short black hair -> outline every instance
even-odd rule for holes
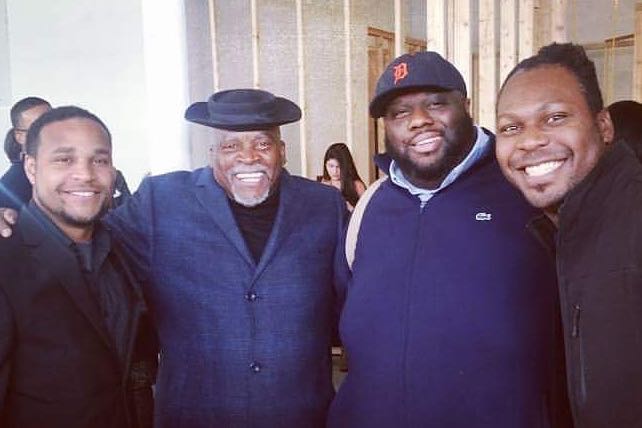
[[[21,116],[23,112],[37,106],[44,105],[51,107],[50,103],[42,98],[36,97],[28,97],[20,100],[13,105],[10,111],[11,122],[13,127],[17,128]]]
[[[638,159],[642,159],[642,104],[631,100],[625,100],[616,102],[607,107],[614,127],[614,140],[619,141],[623,141],[631,147],[637,155]]]
[[[15,136],[12,128],[10,128],[7,133],[5,137],[4,144],[4,150],[7,157],[11,162],[18,162],[20,159],[20,155],[22,151],[21,145],[15,140]]]
[[[31,126],[27,134],[25,152],[30,156],[35,157],[39,145],[41,132],[44,127],[49,124],[75,118],[82,118],[94,121],[104,129],[107,135],[109,144],[111,147],[111,135],[107,127],[102,120],[92,113],[86,110],[76,106],[65,106],[52,109],[40,116]]]
[[[604,109],[604,104],[595,68],[593,61],[588,58],[583,47],[572,43],[553,43],[539,49],[537,54],[522,61],[510,72],[502,85],[498,96],[498,100],[506,84],[512,76],[521,71],[531,70],[538,67],[547,65],[563,67],[573,74],[577,80],[581,88],[588,105],[591,111],[596,114]]]

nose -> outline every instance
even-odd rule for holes
[[[72,179],[80,181],[90,181],[93,179],[94,173],[93,165],[91,161],[80,161],[74,163],[72,167]]]
[[[423,108],[415,108],[412,112],[409,124],[410,129],[416,129],[424,127],[424,126],[433,124],[434,120],[430,112]]]
[[[524,130],[518,141],[517,146],[519,149],[527,151],[532,151],[547,145],[549,142],[549,138],[547,134],[543,131],[536,127],[529,127]]]
[[[253,145],[249,144],[244,146],[239,153],[239,160],[244,163],[251,164],[258,160],[258,154]]]

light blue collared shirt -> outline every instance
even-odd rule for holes
[[[439,186],[435,189],[426,189],[417,187],[410,183],[394,160],[391,163],[389,169],[389,177],[394,184],[407,190],[413,195],[417,196],[420,201],[420,208],[423,208],[430,199],[438,192],[445,188],[452,183],[463,173],[471,167],[489,150],[490,144],[490,138],[479,126],[475,126],[477,135],[476,141],[467,156],[455,167],[451,170]]]

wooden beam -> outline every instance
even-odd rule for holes
[[[394,43],[395,51],[395,58],[405,53],[405,47],[404,43],[405,37],[405,27],[404,23],[405,9],[405,0],[394,0],[394,20],[395,38]]]
[[[427,50],[434,51],[447,58],[446,27],[446,6],[444,2],[446,0],[426,0],[426,9],[427,13],[426,20],[427,25],[426,30],[426,40]]]
[[[351,0],[344,0],[344,33],[345,75],[345,99],[346,121],[346,144],[351,151],[353,151],[353,131],[352,127],[353,117],[352,111],[353,107],[352,74],[352,64],[351,33],[352,29],[351,20]]]
[[[518,56],[518,60],[520,61],[531,56],[535,53],[534,50],[534,0],[521,0],[519,3],[519,16],[518,23],[519,33]]]
[[[305,73],[304,48],[304,21],[303,0],[295,0],[296,12],[297,42],[297,60],[298,82],[298,104],[302,112],[302,116],[299,123],[300,129],[300,145],[301,167],[301,176],[307,177],[308,171],[307,146],[307,132],[306,119],[307,113],[306,96]]]
[[[516,0],[500,0],[500,54],[499,77],[500,84],[503,83],[507,76],[517,63],[517,47],[516,18]]]
[[[474,92],[471,84],[472,80],[472,58],[470,21],[471,11],[471,0],[455,0],[454,5],[454,28],[453,63],[463,76],[467,89],[469,99]]]
[[[252,43],[252,56],[253,78],[253,88],[260,88],[259,63],[259,34],[258,15],[258,11],[257,0],[251,0],[250,6],[251,12],[251,21]]]
[[[217,35],[216,12],[216,0],[208,0],[209,10],[209,24],[211,47],[212,69],[214,92],[218,92],[220,89],[220,76],[218,66],[218,50]]]
[[[551,21],[551,4],[552,0],[534,0],[534,30],[533,43],[535,52],[540,47],[549,44],[551,41],[551,30],[552,26]]]
[[[568,0],[551,0],[551,11],[550,15],[551,25],[551,42],[565,43],[569,41],[566,21],[568,6]]]
[[[496,44],[495,31],[495,0],[479,0],[479,77],[478,96],[479,114],[478,123],[488,129],[493,130],[495,126],[495,98],[497,90],[497,60],[495,48]]]
[[[634,62],[633,66],[634,70],[633,77],[633,91],[632,98],[638,102],[642,102],[642,2],[637,2],[635,6],[635,14],[634,53]]]

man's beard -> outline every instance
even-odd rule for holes
[[[459,164],[466,156],[469,152],[473,144],[474,132],[472,118],[466,115],[457,123],[449,129],[447,129],[441,134],[444,141],[443,150],[439,158],[427,165],[421,165],[417,163],[406,153],[391,143],[386,133],[384,140],[387,153],[397,164],[405,176],[413,183],[437,183],[434,187],[438,187],[451,170]]]

